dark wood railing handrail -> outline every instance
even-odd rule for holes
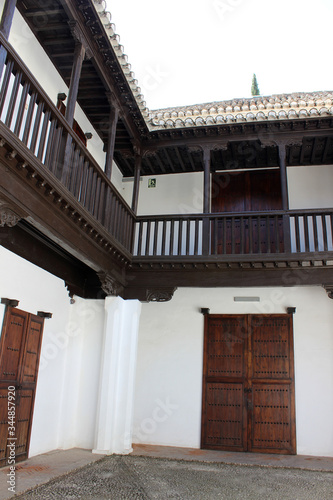
[[[241,217],[259,217],[291,215],[298,215],[300,216],[309,214],[331,214],[333,210],[333,206],[332,208],[314,209],[300,209],[278,210],[255,211],[241,212],[225,212],[203,213],[175,214],[149,215],[140,215],[136,216],[136,222],[145,221],[161,221],[165,220],[169,221],[173,219],[176,220],[195,220],[197,219],[202,220],[215,218],[230,217],[236,218]]]

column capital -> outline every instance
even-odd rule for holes
[[[262,148],[271,147],[279,147],[279,149],[286,148],[284,147],[291,146],[301,146],[303,138],[298,136],[299,137],[295,137],[291,136],[290,137],[278,138],[271,139],[271,138],[264,139],[260,139],[261,145]]]
[[[82,45],[85,50],[85,59],[90,60],[93,56],[93,54],[87,41],[82,31],[77,22],[78,21],[69,21],[68,24],[70,28],[71,33],[76,43],[78,43]]]

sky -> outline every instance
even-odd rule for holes
[[[256,73],[261,95],[333,90],[333,76],[331,28],[333,16],[333,0],[134,0],[106,0],[107,8],[110,12],[122,45],[141,88],[149,109],[187,105],[250,97],[252,77]]]

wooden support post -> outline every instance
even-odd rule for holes
[[[71,127],[73,126],[75,108],[77,99],[80,78],[82,66],[85,55],[85,47],[81,42],[77,42],[75,45],[73,66],[71,76],[69,91],[67,102],[65,117]]]
[[[110,108],[109,129],[108,134],[108,138],[106,154],[105,173],[109,179],[111,179],[112,169],[112,165],[113,161],[116,133],[117,126],[119,115],[119,109],[110,102],[110,98],[109,96]]]
[[[8,40],[10,32],[14,14],[16,6],[16,0],[5,0],[5,2],[0,22],[0,31],[3,36]],[[7,52],[4,47],[0,46],[0,79],[1,77],[7,56]]]
[[[282,200],[282,207],[284,211],[289,211],[288,188],[287,178],[286,161],[286,150],[287,142],[278,142],[279,161],[280,171],[281,192]],[[284,245],[284,250],[287,254],[291,252],[290,224],[289,213],[288,215],[287,213],[283,215],[283,223]]]
[[[141,155],[137,154],[135,158],[135,162],[134,183],[133,188],[132,203],[132,207],[131,207],[134,213],[137,214],[138,203],[139,193],[140,180],[141,170],[142,159]]]
[[[204,182],[203,205],[203,210],[204,214],[210,213],[210,201],[211,187],[210,172],[211,156],[211,152],[209,148],[204,148],[203,151],[204,173]],[[210,246],[210,222],[208,218],[204,218],[203,223],[203,244],[202,246],[204,255],[208,255]]]

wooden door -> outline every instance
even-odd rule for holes
[[[202,420],[202,435],[201,444],[202,448],[239,451],[245,451],[296,454],[294,386],[292,315],[206,315],[205,326],[203,389]]]
[[[249,217],[242,217],[226,218],[218,223],[217,254],[266,253],[273,253],[283,251],[283,221],[281,215],[277,221],[273,219],[251,217],[251,212],[268,212],[274,210],[282,210],[282,204],[280,170],[273,170],[245,171],[235,172],[228,174],[214,174],[212,186],[212,213],[238,213],[249,214]],[[215,227],[212,226],[212,243],[214,246]]]
[[[27,458],[29,445],[36,385],[37,380],[39,359],[42,338],[44,319],[40,317],[12,307],[8,307],[5,314],[0,345],[0,465],[5,465],[9,455],[10,450],[7,445],[9,441],[15,443],[15,462]]]

